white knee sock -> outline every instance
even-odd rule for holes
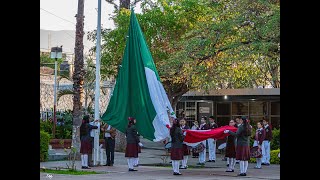
[[[88,154],[87,154],[82,155],[84,156],[84,166],[88,167]]]
[[[227,164],[229,165],[227,169],[230,170],[232,165],[232,158],[227,158]]]
[[[240,173],[244,173],[244,161],[240,161]]]
[[[175,160],[172,160],[172,164],[171,162],[172,166],[173,172],[176,172],[176,168],[175,165],[176,167]]]
[[[262,159],[261,161],[262,158],[256,158],[256,163],[257,161],[256,166],[257,168],[261,168]]]
[[[188,156],[183,156],[182,165],[182,167],[187,167]]]
[[[236,162],[236,159],[235,158],[231,158],[233,159],[232,168],[231,166],[232,170],[234,170]]]
[[[133,158],[127,158],[127,161],[129,169],[133,169]]]
[[[176,169],[176,172],[179,173],[180,173],[179,168],[180,160],[176,160],[175,164],[176,162],[176,167],[175,165]]]
[[[84,161],[84,155],[82,153],[81,158],[81,165],[84,166],[86,165],[84,165],[85,163],[84,164],[85,159]]]
[[[235,159],[233,158],[229,158],[229,169],[234,170],[234,166],[233,166],[235,162],[234,163]]]
[[[247,171],[248,165],[248,161],[244,161],[244,172],[242,173],[246,173]]]

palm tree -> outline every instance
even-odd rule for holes
[[[83,85],[84,81],[83,79],[84,73],[83,64],[84,66],[83,55],[83,51],[84,47],[83,43],[84,27],[84,0],[78,0],[78,8],[76,18],[77,21],[76,26],[75,50],[75,56],[73,77],[73,93],[74,91],[73,98],[73,120],[72,141],[72,145],[74,149],[75,147],[76,153],[80,153],[80,127],[82,120],[82,111],[81,113],[83,98]]]

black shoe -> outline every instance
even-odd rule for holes
[[[270,166],[270,164],[268,163],[264,164],[267,166]]]
[[[187,169],[187,167],[181,167],[178,169]]]
[[[266,163],[261,163],[261,165],[266,165]]]
[[[215,160],[211,160],[211,162],[215,162]]]
[[[133,167],[139,167],[138,163],[137,165],[133,165]]]
[[[82,166],[82,169],[92,169],[87,166]]]
[[[228,167],[229,167],[229,164],[225,165]]]
[[[234,170],[227,170],[224,172],[234,172]]]
[[[174,172],[173,175],[183,175],[180,173]]]
[[[246,173],[241,173],[239,174],[237,175],[239,176],[246,176]]]
[[[209,160],[206,162],[213,162],[213,160]]]
[[[128,171],[139,171],[135,169],[130,169],[130,167]]]
[[[102,165],[105,166],[111,166],[108,164],[104,164],[106,165]]]

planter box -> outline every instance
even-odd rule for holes
[[[72,144],[72,139],[51,139],[49,143],[50,146],[51,144],[53,150],[54,149],[62,149],[67,148],[65,149],[70,149]],[[103,144],[103,149],[104,147],[104,139],[100,139],[99,142],[99,144]]]

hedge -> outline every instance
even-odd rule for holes
[[[48,150],[49,146],[50,136],[47,132],[41,131],[40,132],[40,162],[47,161],[48,157]]]
[[[274,128],[272,131],[272,135],[273,137],[270,143],[270,146],[271,150],[275,150],[280,149],[280,129],[278,129]]]
[[[278,156],[279,152],[280,154],[280,149],[276,149],[278,150],[272,150],[270,153],[270,163],[273,164],[280,164],[280,158]],[[256,158],[250,158],[250,161],[248,162],[252,163],[256,163]]]

